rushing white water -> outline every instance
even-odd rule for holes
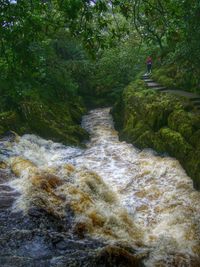
[[[28,159],[39,167],[58,167],[65,163],[70,163],[79,168],[87,168],[99,174],[107,185],[116,193],[122,205],[132,217],[135,223],[144,235],[143,242],[144,246],[149,248],[150,253],[148,258],[145,262],[146,266],[192,266],[191,258],[199,257],[200,251],[200,193],[193,189],[192,180],[188,177],[178,161],[172,158],[159,156],[154,152],[150,150],[146,150],[140,151],[132,145],[119,141],[117,132],[114,130],[112,118],[108,108],[92,110],[88,115],[83,117],[82,125],[89,132],[91,137],[86,149],[82,149],[71,147],[67,147],[63,145],[42,139],[33,135],[25,135],[15,142],[11,148],[7,147],[8,155],[19,155]]]

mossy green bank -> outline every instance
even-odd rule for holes
[[[31,98],[27,100],[20,101],[15,103],[15,108],[10,109],[0,113],[0,136],[4,135],[8,131],[15,131],[17,134],[22,135],[27,133],[31,133],[36,134],[42,137],[66,144],[75,145],[80,145],[83,140],[88,138],[88,134],[80,125],[82,115],[86,113],[86,109],[80,97],[71,97],[69,101],[56,101],[56,99],[52,100]]]
[[[151,148],[160,153],[168,153],[169,155],[178,159],[188,174],[193,179],[195,188],[200,189],[200,114],[196,113],[191,104],[187,100],[165,93],[160,93],[146,88],[145,83],[138,79],[126,87],[119,101],[115,105],[112,111],[116,127],[120,133],[120,138],[132,143],[140,148]]]

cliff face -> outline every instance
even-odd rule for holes
[[[159,93],[153,91],[145,88],[143,81],[138,80],[126,87],[121,98],[115,105],[112,111],[116,128],[120,131],[120,138],[132,143],[140,148],[151,148],[160,153],[167,153],[171,156],[177,158],[194,181],[194,186],[199,189],[200,185],[200,114],[194,113],[191,105],[184,99],[178,98],[169,94]]]

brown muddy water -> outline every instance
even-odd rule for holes
[[[113,123],[109,108],[91,110],[88,115],[83,117],[82,125],[90,134],[90,140],[86,145],[86,149],[66,146],[32,135],[5,139],[0,142],[1,149],[0,182],[1,199],[0,210],[1,232],[0,245],[1,249],[0,258],[0,266],[135,266],[160,267],[175,266],[179,267],[200,266],[200,193],[193,188],[192,180],[187,175],[177,160],[169,157],[157,155],[153,150],[139,150],[129,143],[119,141],[118,134],[114,129]],[[103,255],[111,260],[102,259]]]

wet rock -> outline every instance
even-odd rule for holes
[[[3,184],[1,185],[0,186],[0,191],[4,191],[9,192],[13,190],[11,187]]]
[[[97,264],[104,266],[110,267],[114,266],[129,267],[140,267],[144,266],[142,263],[141,258],[129,252],[123,248],[115,246],[108,246],[104,248],[100,251],[100,252],[97,259]]]
[[[59,232],[67,231],[67,229],[65,225],[65,222],[48,214],[44,211],[39,212],[41,211],[36,209],[32,209],[34,210],[29,213],[31,213],[38,216],[26,215],[22,212],[11,212],[11,210],[3,210],[0,214],[0,224],[1,228],[0,230],[0,234],[3,234],[11,231],[14,229],[21,231],[22,230],[27,230],[32,231],[36,229],[39,229],[45,231]],[[40,216],[37,215],[39,215],[40,212]]]
[[[1,192],[0,190],[1,194],[1,195],[0,199],[1,197],[4,198],[12,198],[16,199],[18,195],[19,196],[20,195],[19,192],[10,190],[11,191],[5,190],[7,191],[3,190]]]
[[[34,259],[42,259],[51,258],[52,252],[52,244],[48,241],[48,237],[46,233],[41,231],[18,230],[16,230],[10,231],[11,232],[1,236],[0,241],[0,246],[1,250],[0,255],[2,256],[9,255],[13,255],[19,257],[26,257]]]
[[[44,211],[43,210],[36,207],[32,207],[28,210],[28,214],[29,216],[38,217],[42,216],[42,214]]]
[[[95,261],[95,255],[89,251],[86,253],[79,251],[76,252],[71,254],[66,255],[68,256],[64,256],[54,257],[50,262],[50,266],[53,267],[66,267],[64,266],[71,267],[93,267],[98,266]],[[101,265],[99,265],[99,267],[104,267]]]
[[[127,267],[140,267],[144,266],[141,259],[125,250],[125,249],[115,246],[104,246],[106,247],[96,249],[96,250],[91,251],[93,250],[88,249],[86,254],[84,251],[77,251],[72,254],[67,255],[69,256],[64,256],[56,257],[51,260],[51,266],[72,266],[103,267]]]
[[[65,215],[66,213],[65,220],[65,224],[68,229],[71,229],[74,223],[74,220],[75,216],[74,212],[70,206],[71,205],[66,205],[65,210]]]
[[[0,259],[0,266],[9,267],[25,267],[29,266],[30,267],[34,267],[34,263],[33,259],[32,259],[25,257],[9,256],[1,256]]]
[[[4,140],[11,142],[13,142],[19,137],[17,133],[13,131],[8,131],[6,132],[5,133],[3,139]]]
[[[126,248],[123,249],[119,248],[109,248],[103,249],[106,245],[104,242],[86,238],[80,240],[77,236],[72,235],[68,228],[65,228],[65,219],[61,220],[49,214],[44,210],[32,206],[29,210],[27,215],[20,212],[14,213],[8,210],[4,212],[0,213],[0,266],[19,267],[35,266],[39,267],[54,266],[58,267],[75,266],[93,267],[97,266],[101,267],[106,266],[129,266],[127,265],[119,265],[125,262],[133,264],[131,258],[131,252]],[[72,212],[69,207],[70,216],[74,216]],[[119,255],[123,255],[121,260]],[[132,265],[136,267],[141,265]]]
[[[56,249],[61,250],[66,250],[68,247],[68,242],[64,241],[66,240],[62,240],[56,243]]]
[[[16,200],[14,197],[10,196],[1,196],[0,199],[0,210],[10,208],[15,200]]]
[[[9,179],[10,181],[10,174],[5,170],[0,169],[0,183],[4,183],[8,181]]]

